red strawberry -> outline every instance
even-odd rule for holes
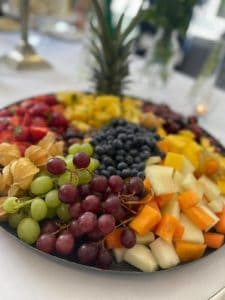
[[[33,126],[42,127],[47,127],[48,124],[47,123],[44,118],[40,117],[34,117],[32,120],[32,124]]]
[[[21,103],[21,107],[25,109],[30,109],[34,104],[33,100],[31,99],[27,99],[29,100],[24,101]]]
[[[7,117],[0,117],[0,131],[7,129],[7,128],[9,124],[9,118]]]
[[[12,131],[8,130],[4,130],[6,131],[1,131],[0,134],[0,143],[4,142],[9,143],[13,142],[14,141],[14,137]]]
[[[30,109],[30,111],[31,115],[36,116],[42,117],[43,116],[47,116],[50,112],[50,108],[47,104],[40,102],[41,103],[37,103],[33,105]]]
[[[21,123],[25,126],[30,126],[32,122],[32,118],[30,114],[28,113],[26,113],[23,119],[23,123]]]
[[[5,109],[1,109],[0,112],[0,117],[7,117],[11,116],[11,114],[9,110]]]
[[[17,141],[28,141],[29,139],[30,131],[29,133],[29,128],[24,126],[19,126],[17,127],[16,127],[14,131],[14,135]]]
[[[45,102],[46,104],[52,106],[50,105],[55,105],[57,102],[56,96],[54,95],[42,95],[44,96],[40,96],[33,98],[36,102],[40,103],[41,102]]]
[[[26,113],[26,109],[24,107],[20,106],[18,106],[16,110],[16,114],[20,116],[24,116]]]
[[[68,126],[68,122],[66,118],[61,114],[57,112],[53,112],[51,116],[50,117],[50,118],[49,122],[51,126],[56,127],[66,127]]]
[[[20,125],[21,123],[21,117],[20,117],[16,115],[14,117],[13,115],[10,119],[10,124],[14,127],[16,127]]]
[[[43,127],[31,126],[30,129],[30,134],[33,142],[37,142],[45,136],[48,132],[48,128]]]

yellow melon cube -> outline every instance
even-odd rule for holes
[[[180,171],[183,169],[184,160],[184,156],[180,154],[171,152],[168,152],[166,157],[164,163],[165,166],[172,167],[177,170]]]

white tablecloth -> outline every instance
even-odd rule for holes
[[[158,300],[206,300],[225,284],[225,247],[204,259],[171,271],[155,273],[148,276],[135,276],[119,275],[113,276],[103,272],[96,273],[81,271],[59,265],[30,251],[23,246],[0,228],[0,300],[47,300],[51,299],[58,300],[72,300],[77,299],[92,300],[96,299],[121,300],[151,299]],[[54,65],[54,69],[49,71],[33,72],[15,72],[0,65],[0,105],[3,106],[19,99],[37,94],[59,90],[85,90],[90,88],[84,78],[84,70],[81,66],[81,62],[84,56],[84,48],[79,44],[64,43],[45,38],[37,46],[39,52]],[[187,113],[191,111],[193,106],[185,100],[192,83],[191,79],[176,73],[169,85],[166,93],[169,104],[179,111]],[[211,113],[201,121],[202,125],[220,139],[225,144],[224,128],[225,124],[224,114],[225,110],[225,95],[220,91],[215,91]],[[149,97],[151,92],[139,77],[128,93],[145,97]],[[12,48],[16,40],[16,35],[0,34],[0,55]]]

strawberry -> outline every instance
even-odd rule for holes
[[[46,104],[51,106],[57,104],[57,100],[55,95],[51,94],[49,95],[38,96],[34,98],[33,99],[33,100],[40,103],[41,102],[45,102]]]
[[[4,130],[6,131],[1,131],[0,134],[0,143],[7,142],[5,143],[10,143],[14,141],[14,137],[12,131],[8,130]]]
[[[44,118],[40,117],[34,117],[32,120],[32,124],[33,126],[42,127],[47,127],[48,124],[47,123]]]
[[[22,125],[23,124],[25,126],[30,126],[32,122],[32,118],[30,114],[28,113],[26,113],[23,119]]]
[[[50,117],[50,121],[49,119],[50,126],[57,127],[66,127],[68,126],[68,122],[66,118],[61,114],[57,112],[53,112],[51,116]]]
[[[32,116],[36,116],[40,117],[44,116],[48,116],[48,115],[50,112],[50,108],[47,104],[40,102],[41,103],[37,103],[32,106],[29,111]]]
[[[21,123],[21,117],[20,117],[16,115],[14,117],[13,115],[10,119],[10,124],[14,127],[16,127],[20,125]]]
[[[11,116],[11,114],[9,110],[5,109],[1,109],[0,112],[0,117],[7,117]]]
[[[37,142],[45,136],[48,132],[48,128],[43,127],[31,126],[30,129],[30,134],[33,142]]]
[[[20,116],[24,116],[26,113],[26,109],[23,107],[19,105],[16,110],[16,114]]]
[[[5,130],[6,130],[9,124],[9,118],[7,117],[0,117],[0,131]]]
[[[24,126],[17,126],[14,131],[14,135],[17,141],[28,141],[29,139],[30,131],[29,133],[29,128]]]

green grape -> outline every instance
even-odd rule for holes
[[[71,155],[68,155],[65,160],[67,169],[71,170],[75,170],[75,167],[73,163],[73,157],[75,156]]]
[[[65,157],[63,156],[57,155],[59,156],[55,156],[55,158],[58,158],[64,161],[65,161]]]
[[[61,202],[60,207],[59,205],[56,211],[58,217],[62,220],[66,222],[70,220],[71,218],[70,214],[69,213],[69,205],[62,203]]]
[[[85,143],[81,145],[81,151],[79,152],[83,152],[90,156],[92,156],[94,152],[94,150],[91,144],[87,143]]]
[[[71,145],[68,150],[68,153],[74,155],[77,153],[81,152],[81,145],[77,143],[72,145]]]
[[[65,173],[60,176],[59,175],[58,181],[58,185],[61,186],[68,183],[73,183],[71,184],[77,185],[78,183],[78,177],[74,174],[69,171],[66,171]]]
[[[60,205],[61,202],[60,201],[58,195],[58,190],[51,190],[51,191],[47,193],[45,197],[45,201],[47,205],[47,207],[54,208],[55,208]]]
[[[9,215],[8,222],[11,227],[15,229],[17,228],[20,222],[25,216],[23,212],[21,211],[19,212],[18,212],[14,214]]]
[[[37,221],[36,221],[31,218],[25,218],[21,220],[17,228],[17,234],[20,239],[25,242],[29,244],[33,244],[36,242],[39,237],[40,233],[40,227]]]
[[[31,185],[31,190],[32,194],[37,195],[41,195],[46,193],[50,191],[53,187],[53,181],[51,177],[44,175],[46,176],[42,176],[35,178]]]
[[[17,212],[19,208],[18,206],[19,204],[18,198],[14,197],[9,197],[4,201],[3,206],[3,208],[6,213],[12,214]]]
[[[87,169],[89,169],[87,170],[91,172],[91,173],[95,171],[100,165],[100,163],[97,159],[91,158],[90,164],[89,165]]]
[[[89,183],[91,181],[92,177],[91,173],[87,170],[80,170],[77,172],[78,178],[78,185],[81,185]]]
[[[46,171],[41,171],[37,174],[36,178],[44,176],[49,176],[49,173]]]
[[[56,217],[56,208],[52,208],[48,207],[47,209],[47,213],[46,218],[48,219],[52,219]]]
[[[34,220],[39,221],[43,220],[46,217],[47,213],[47,206],[44,200],[39,198],[34,198],[31,204],[30,210],[31,212],[31,216]]]

